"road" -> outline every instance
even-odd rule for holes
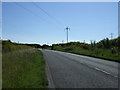
[[[86,56],[73,54],[64,52],[57,51],[51,50],[40,50],[43,52],[44,58],[46,62],[47,66],[47,70],[49,82],[50,83],[49,87],[52,88],[118,88],[118,77],[119,79],[118,70],[118,64],[119,63],[106,60],[100,59],[95,58]]]

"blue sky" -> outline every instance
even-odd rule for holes
[[[90,43],[90,40],[94,40],[98,41],[107,37],[110,38],[110,33],[113,33],[113,37],[116,38],[118,35],[118,3],[116,2],[35,2],[35,4],[30,2],[21,2],[17,3],[9,2],[4,3],[6,2],[2,3],[3,7],[2,8],[2,38],[5,39],[9,39],[13,41],[14,42],[27,43],[31,43],[46,44],[61,43],[63,39],[65,43],[66,41],[66,31],[64,30],[67,26],[70,27],[69,36],[69,42],[76,41],[84,42],[83,41]],[[41,11],[40,7],[41,8],[43,9]]]

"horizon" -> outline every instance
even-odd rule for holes
[[[66,43],[68,42],[63,43],[62,42],[60,43],[46,44],[34,43],[30,43],[24,42],[26,43],[17,42],[10,40],[10,41],[10,42],[18,44],[38,44],[42,46],[42,45],[46,45],[51,46],[54,44],[68,44]],[[77,41],[72,41],[75,42],[83,43],[88,44],[92,44],[90,43]],[[120,36],[116,37],[118,38],[109,39],[108,37],[109,40],[113,40],[119,38]],[[101,41],[105,39],[108,39],[106,38],[105,38],[97,42],[94,43],[99,43]],[[9,41],[9,40],[1,40],[4,41]],[[73,42],[69,42],[68,43],[72,43]],[[94,42],[93,40],[92,42]]]
[[[3,33],[2,39],[10,40],[15,42],[24,43],[38,43],[41,45],[45,44],[49,45],[53,44],[62,43],[62,42],[66,43],[66,31],[64,30],[67,26],[70,27],[69,36],[69,42],[83,42],[90,43],[91,40],[98,42],[103,39],[107,38],[111,39],[111,35],[109,34],[113,33],[112,38],[117,38],[118,36],[118,22],[117,24],[118,18],[118,2],[81,2],[77,3],[73,2],[34,2],[36,3],[30,2],[19,2],[15,3],[11,2],[3,2],[2,6],[3,22],[3,29],[2,33]]]

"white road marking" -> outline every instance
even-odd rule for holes
[[[98,68],[94,68],[97,70],[107,74],[111,74],[106,71],[102,70]]]
[[[120,77],[112,75],[112,74],[106,71],[102,70],[98,68],[95,68],[95,69],[104,73],[108,75],[110,75],[116,78],[120,78]]]

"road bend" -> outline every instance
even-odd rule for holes
[[[45,50],[40,49],[43,53],[45,61],[46,61],[48,73],[49,85],[50,88],[118,88],[118,78],[119,80],[118,69],[119,63],[111,61],[96,58],[80,55],[63,52],[51,50]]]

